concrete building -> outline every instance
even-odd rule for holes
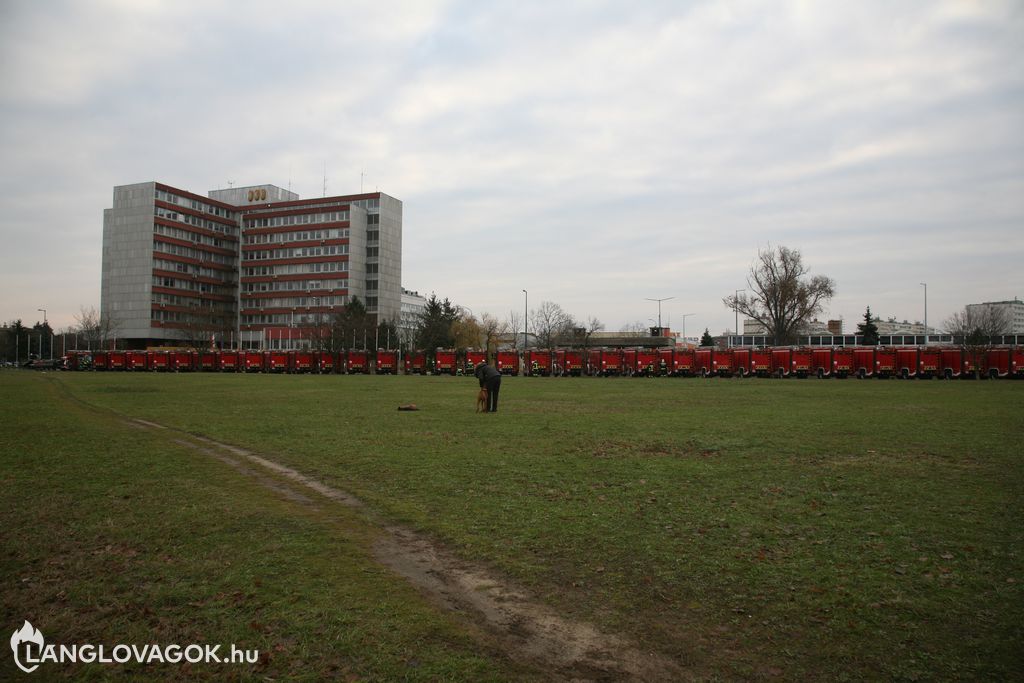
[[[426,308],[427,299],[417,292],[403,289],[401,297],[401,311],[397,328],[399,333],[400,340],[402,347],[413,347],[414,337],[422,316]]]
[[[205,197],[155,182],[115,187],[113,207],[104,211],[101,315],[110,315],[119,337],[129,347],[215,343],[224,347],[259,348],[303,348],[322,335],[331,315],[357,295],[380,320],[399,320],[401,305],[402,202],[380,192],[303,200],[295,193],[269,184],[212,191]]]
[[[966,306],[967,314],[973,316],[981,313],[986,309],[990,309],[1002,313],[1005,317],[1009,326],[1004,334],[1019,335],[1024,334],[1024,301],[1015,298],[1011,301],[989,302],[977,304],[970,304]]]

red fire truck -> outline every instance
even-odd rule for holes
[[[788,348],[773,348],[771,351],[771,370],[773,375],[780,378],[788,377],[792,370],[793,366],[792,349]]]
[[[519,374],[519,367],[520,363],[519,354],[515,351],[497,351],[496,369],[503,375],[510,375],[515,376]]]
[[[1013,350],[1011,364],[1011,368],[1015,377],[1024,377],[1024,347],[1016,346]]]
[[[404,368],[405,374],[417,374],[422,375],[426,373],[426,356],[424,352],[420,351],[414,351],[407,354],[404,359]]]
[[[262,372],[265,366],[264,353],[260,351],[250,350],[241,353],[243,365],[242,369],[246,372]]]
[[[853,350],[854,356],[854,366],[857,377],[861,379],[869,378],[874,376],[876,367],[875,360],[875,349],[873,348],[856,348]]]
[[[918,349],[904,347],[895,349],[896,357],[896,375],[903,379],[916,378],[919,364]]]
[[[467,350],[465,356],[464,375],[473,375],[477,366],[482,363],[486,363],[487,356],[485,351]]]
[[[635,353],[635,359],[634,374],[639,376],[652,377],[658,375],[659,359],[657,350],[653,349],[638,349]]]
[[[336,358],[334,353],[326,351],[319,351],[314,354],[314,362],[317,372],[321,374],[330,374],[334,372],[336,367]]]
[[[833,370],[833,350],[830,348],[814,348],[812,351],[812,372],[820,379],[832,376]]]
[[[138,350],[128,351],[126,361],[128,370],[137,371],[144,371],[148,369],[148,354],[146,351]]]
[[[273,373],[287,373],[291,368],[291,352],[280,350],[267,351],[263,367],[263,371]]]
[[[162,372],[171,370],[171,353],[166,351],[150,351],[148,354],[148,366],[150,371],[158,371]]]
[[[853,349],[843,348],[835,348],[832,355],[833,361],[833,375],[844,379],[853,373],[855,365],[855,355]]]
[[[204,351],[199,354],[199,369],[204,372],[213,372],[218,370],[217,356],[217,352],[213,351]]]
[[[729,377],[733,375],[734,359],[733,350],[728,349],[724,350],[715,350],[712,354],[712,368],[715,375],[722,377]]]
[[[607,349],[596,349],[590,351],[588,355],[589,367],[589,371],[591,375],[604,377],[611,376],[616,376],[622,374],[622,355],[620,351]]]
[[[734,374],[738,377],[742,378],[747,376],[751,373],[752,351],[748,348],[734,348],[732,352]]]
[[[239,357],[239,352],[235,351],[223,351],[218,354],[218,361],[220,372],[238,372],[241,365]]]
[[[364,350],[349,350],[346,355],[346,370],[347,374],[369,374],[370,370],[369,353]]]
[[[1010,376],[1011,372],[1011,350],[1007,347],[987,349],[985,361],[985,370],[989,378],[994,379]]]
[[[760,377],[766,377],[770,376],[772,372],[771,353],[769,349],[763,348],[751,350],[750,367],[750,373]]]
[[[813,354],[811,349],[805,348],[793,349],[792,358],[793,372],[800,378],[807,378],[811,372],[813,361]]]
[[[435,374],[441,375],[443,374],[456,375],[458,371],[457,355],[455,350],[446,350],[438,349],[435,353]]]
[[[534,350],[527,351],[524,359],[526,376],[542,376],[546,377],[551,374],[552,364],[552,353],[548,350]]]
[[[897,365],[896,351],[894,349],[882,348],[875,349],[875,376],[883,378],[895,377]]]
[[[108,355],[108,365],[107,369],[112,370],[124,370],[126,365],[126,352],[122,351],[110,351]]]
[[[189,372],[195,370],[195,353],[191,351],[174,351],[170,353],[170,369],[176,372]]]
[[[709,348],[699,348],[694,350],[694,373],[702,377],[706,377],[715,373],[715,369],[713,354],[713,349]]]
[[[960,378],[963,374],[964,370],[964,355],[961,348],[941,348],[939,351],[939,368],[940,376],[946,379]]]
[[[376,356],[376,374],[380,374],[393,375],[398,373],[398,352],[394,350],[382,350],[378,349]]]
[[[581,350],[557,350],[555,353],[555,374],[559,376],[570,376],[577,377],[583,375],[584,361],[584,352]]]
[[[926,347],[921,349],[919,353],[918,374],[918,378],[930,379],[939,376],[939,370],[941,363],[941,352],[938,348],[932,347]]]

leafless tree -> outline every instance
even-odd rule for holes
[[[82,306],[79,313],[75,317],[74,332],[80,336],[79,344],[85,344],[85,348],[91,350],[97,350],[105,348],[111,344],[116,338],[119,326],[108,314],[102,315],[93,307],[86,308]]]
[[[484,347],[489,357],[493,358],[495,352],[496,352],[500,337],[508,333],[508,329],[507,324],[489,313],[482,314],[479,326],[484,342]]]
[[[545,300],[538,308],[531,311],[530,320],[538,343],[541,348],[552,348],[560,338],[570,337],[573,324],[572,317],[565,312],[558,304]]]
[[[523,327],[523,315],[517,310],[510,310],[505,320],[504,324],[507,331],[513,335],[513,345],[517,347],[521,339],[518,335],[524,331]]]
[[[644,322],[638,320],[624,326],[623,331],[623,336],[634,336],[638,337],[647,336],[648,332],[648,329]]]
[[[954,313],[944,323],[945,330],[954,337],[954,341],[963,344],[974,369],[975,379],[979,376],[981,366],[989,349],[993,347],[993,338],[1010,333],[1011,321],[1005,309],[987,305],[972,305]]]
[[[835,282],[828,277],[819,275],[808,278],[809,269],[802,261],[801,252],[782,246],[774,248],[760,250],[747,278],[748,292],[724,297],[723,302],[727,307],[759,322],[766,328],[776,344],[785,344],[795,342],[800,326],[820,312],[824,304],[835,295]]]

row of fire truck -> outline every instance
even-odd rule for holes
[[[1024,347],[996,347],[976,353],[962,347],[783,347],[715,349],[618,349],[497,351],[493,363],[503,375],[545,376],[740,377],[901,378],[1024,377]],[[317,351],[228,351],[158,350],[70,352],[63,361],[66,370],[198,372],[227,372],[349,374],[472,374],[474,367],[488,358],[483,351],[438,350],[430,355],[421,351],[403,354],[395,350],[323,352]]]

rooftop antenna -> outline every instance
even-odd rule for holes
[[[365,177],[365,173],[361,170],[360,175],[360,193],[363,193],[363,182]]]
[[[327,184],[326,165],[326,161],[324,162],[323,183],[323,197],[326,197]]]
[[[292,190],[292,166],[293,165],[289,164],[288,179],[288,191],[291,192]]]
[[[228,180],[227,182],[229,186],[229,189],[234,187],[233,186],[234,181],[232,180]]]

